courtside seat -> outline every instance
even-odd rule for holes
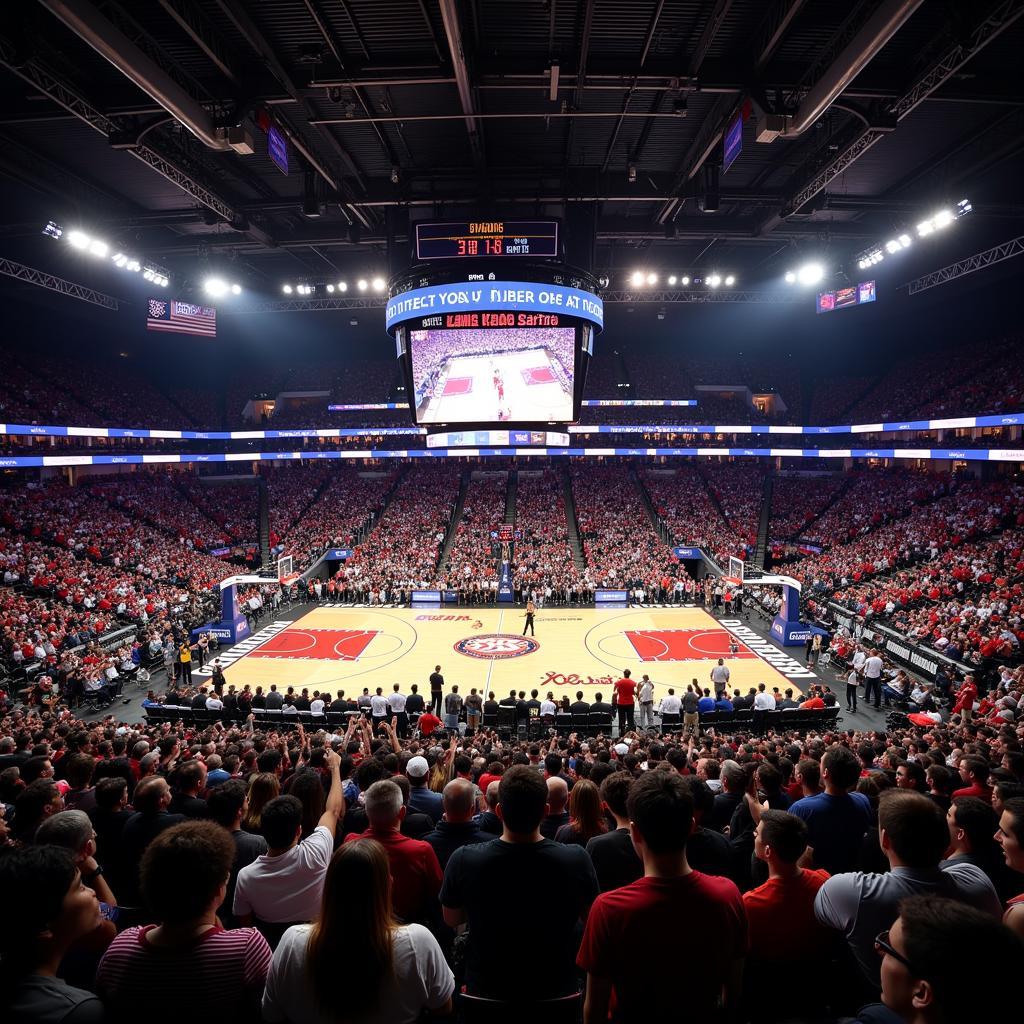
[[[720,716],[722,713],[716,710],[699,713],[699,721],[701,726],[716,724],[722,720]]]
[[[589,712],[581,713],[570,713],[570,720],[571,730],[581,734],[587,734],[591,726]]]
[[[595,712],[591,711],[588,716],[589,722],[589,730],[592,735],[596,735],[598,732],[611,733],[613,719],[612,715],[606,712]]]
[[[497,716],[496,727],[499,733],[510,734],[516,730],[515,708],[511,706],[499,706]]]

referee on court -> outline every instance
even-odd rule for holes
[[[536,607],[532,599],[529,599],[526,606],[525,619],[526,619],[522,635],[525,636],[528,629],[531,635],[535,635],[534,626],[534,620]]]

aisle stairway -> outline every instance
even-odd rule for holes
[[[561,475],[568,530],[568,539],[573,555],[574,567],[581,572],[586,566],[579,530],[576,508],[570,475],[566,468],[562,467],[559,471]]]

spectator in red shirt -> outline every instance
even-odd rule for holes
[[[957,698],[951,712],[953,714],[959,713],[963,723],[970,722],[978,693],[976,685],[972,676],[968,676],[957,692]]]
[[[441,720],[429,710],[420,715],[418,722],[418,728],[422,737],[428,737],[443,724]]]
[[[803,1013],[810,1015],[823,1013],[823,992],[812,980],[829,976],[822,967],[830,952],[831,935],[815,918],[814,901],[819,889],[830,876],[826,870],[801,868],[798,862],[808,847],[808,831],[805,821],[782,810],[761,810],[755,799],[747,799],[752,815],[760,819],[754,834],[754,855],[768,866],[769,880],[742,896],[749,927],[750,956],[744,974],[745,990],[757,1004],[750,1007],[751,1017],[763,1020]],[[781,990],[772,983],[782,964],[798,962],[803,966],[801,986],[787,986]],[[779,997],[777,1005],[771,1001],[774,993]]]
[[[987,803],[991,803],[992,790],[988,784],[988,780],[990,768],[988,762],[982,757],[975,755],[967,755],[961,759],[959,766],[960,777],[966,785],[954,791],[952,795],[953,800],[967,796],[976,797]]]
[[[636,684],[630,677],[630,669],[625,669],[622,677],[614,685],[618,718],[619,735],[623,736],[626,731],[634,730],[634,700]]]
[[[747,923],[740,894],[733,881],[692,870],[685,851],[693,825],[693,798],[681,776],[664,772],[649,772],[633,785],[627,802],[632,841],[644,864],[644,878],[598,897],[590,911],[577,962],[587,975],[584,1019],[589,1024],[611,1021],[674,1019],[678,1016],[681,995],[692,1018],[715,1014],[724,993],[727,1014],[735,1007],[747,941]],[[636,971],[636,950],[644,948],[644,970]],[[672,935],[672,942],[650,942],[651,937]],[[679,922],[699,922],[701,927],[679,927]],[[705,942],[707,933],[716,936],[712,944]]]
[[[401,835],[400,827],[406,813],[401,788],[394,782],[386,778],[373,784],[366,792],[365,809],[370,827],[361,834],[349,834],[344,842],[348,843],[360,838],[372,838],[383,846],[391,865],[393,907],[397,917],[406,922],[428,922],[436,918],[438,907],[437,898],[441,888],[442,874],[437,857],[429,843]]]

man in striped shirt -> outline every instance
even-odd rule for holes
[[[159,924],[128,928],[114,939],[100,962],[95,984],[112,1021],[137,1020],[142,1006],[148,1021],[179,1020],[183,1007],[201,1008],[203,1016],[211,1020],[258,1019],[260,1000],[273,953],[263,936],[255,928],[222,929],[215,912],[223,901],[235,854],[235,845],[226,829],[211,821],[191,821],[165,830],[148,846],[140,868],[140,891]]]

